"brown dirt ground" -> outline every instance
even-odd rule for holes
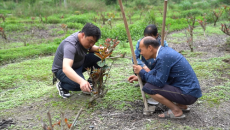
[[[211,107],[207,104],[203,103],[196,103],[190,106],[191,110],[189,113],[185,113],[186,118],[182,120],[176,120],[158,119],[157,115],[168,109],[161,104],[157,106],[156,111],[153,115],[149,116],[145,116],[142,114],[144,106],[142,100],[138,100],[132,103],[126,102],[135,107],[124,111],[116,110],[112,107],[105,109],[100,109],[91,113],[91,115],[86,114],[86,118],[83,120],[79,120],[81,127],[77,129],[89,129],[89,126],[94,126],[94,129],[99,130],[115,130],[119,129],[126,130],[132,130],[130,129],[140,130],[149,128],[150,130],[157,129],[186,129],[185,125],[192,128],[205,129],[216,129],[214,128],[230,129],[230,101],[224,102],[217,106]],[[47,96],[43,97],[38,101],[25,104],[19,107],[8,110],[2,111],[4,113],[9,113],[10,117],[0,117],[0,125],[0,129],[6,128],[7,129],[11,129],[8,124],[13,124],[18,127],[12,129],[41,129],[41,123],[36,115],[40,115],[41,119],[46,119],[46,113],[49,109],[52,115],[59,114],[63,109],[57,110],[52,110],[50,106],[45,105],[46,103],[51,101],[60,100],[60,98],[51,99]],[[208,52],[203,55],[200,55],[196,58],[205,59],[215,57],[219,57],[230,53],[226,49],[225,43],[227,36],[225,35],[212,35],[205,38],[197,38],[194,44],[195,48],[195,51],[202,52]],[[207,87],[212,87],[218,84],[222,84],[222,81],[217,79],[208,79],[204,80],[200,80],[200,84],[202,87],[202,91],[205,92]],[[190,50],[186,42],[179,44],[170,43],[174,38],[169,35],[167,39],[169,46],[173,48],[179,52],[183,50]],[[64,109],[66,119],[67,118],[73,118],[76,114],[78,110]],[[73,95],[69,100],[75,100],[76,98],[84,100],[87,96],[78,93]],[[186,38],[181,38],[180,41],[186,41]],[[230,63],[230,60],[226,58],[225,62]],[[47,36],[47,32],[44,33],[40,32],[46,37]],[[225,76],[230,77],[229,75],[222,75]],[[1,125],[5,122],[6,125]],[[151,124],[148,128],[148,123]]]

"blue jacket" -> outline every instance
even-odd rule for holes
[[[172,86],[180,88],[182,90],[183,94],[187,94],[197,98],[201,97],[202,95],[198,79],[197,79],[196,75],[188,61],[181,54],[169,47],[161,47],[156,58],[156,59],[152,65],[153,65],[153,69],[149,72],[147,72],[143,69],[141,70],[139,74],[142,80],[151,84],[158,87],[162,88],[165,84],[172,85]]]
[[[154,61],[154,59],[153,58],[148,60],[146,60],[142,55],[141,57],[139,47],[140,41],[143,39],[139,39],[136,45],[135,54],[137,62],[137,64],[143,67],[146,66],[151,70],[153,68],[152,64]],[[161,44],[161,39],[159,36],[156,40],[160,43],[158,44]],[[164,46],[168,46],[167,41],[164,41]]]

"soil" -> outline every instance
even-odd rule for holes
[[[214,128],[230,129],[230,103],[229,101],[221,103],[220,105],[211,107],[208,103],[197,102],[194,104],[189,106],[192,110],[188,113],[183,113],[186,115],[186,119],[178,120],[159,119],[157,115],[167,110],[167,108],[160,104],[156,106],[156,111],[152,115],[148,116],[143,115],[143,111],[144,105],[142,100],[138,100],[134,102],[126,102],[134,107],[124,111],[117,110],[112,107],[105,109],[99,109],[86,116],[84,120],[79,121],[80,127],[77,129],[89,129],[89,127],[94,127],[95,130],[115,130],[120,129],[125,130],[129,130],[133,129],[138,130],[146,129],[148,128],[152,130],[155,129],[185,129],[188,127],[202,129],[216,129]],[[22,105],[22,106],[8,110],[5,110],[0,113],[12,113],[6,115],[12,115],[7,117],[6,116],[0,117],[0,129],[11,129],[10,124],[13,124],[17,127],[11,128],[14,129],[42,129],[40,119],[47,119],[46,114],[48,110],[54,115],[55,114],[60,115],[61,108],[58,110],[50,110],[50,106],[45,105],[46,103],[57,100],[63,100],[60,98],[55,99],[51,99],[47,96],[44,96],[38,101]],[[195,52],[202,52],[202,54],[197,56],[196,58],[207,60],[205,59],[215,57],[220,57],[230,53],[229,51],[226,51],[225,41],[228,36],[226,35],[213,35],[211,36],[207,35],[205,39],[202,35],[196,39],[194,43],[195,48]],[[222,80],[218,79],[206,79],[204,80],[200,80],[200,84],[203,92],[206,92],[208,87],[213,87],[217,84],[223,84]],[[188,45],[186,42],[179,44],[170,43],[171,40],[176,39],[170,35],[173,33],[168,35],[167,39],[169,46],[173,48],[179,52],[190,50]],[[72,118],[76,116],[77,110],[65,109],[65,118]],[[78,93],[70,97],[70,100],[74,101],[74,100],[79,98],[83,100],[88,97],[84,94]],[[186,41],[186,38],[179,38],[178,41]],[[223,62],[230,63],[230,59],[225,59]],[[224,77],[230,78],[229,74],[225,74]],[[46,36],[47,32],[44,32],[44,37]],[[229,72],[229,68],[225,70]],[[36,117],[40,114],[40,118]],[[38,32],[43,34],[43,31]],[[119,65],[114,66],[119,68]]]

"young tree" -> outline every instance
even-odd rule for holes
[[[115,13],[107,13],[107,15],[109,19],[108,18],[108,23],[112,29],[112,19],[116,18],[115,17]]]
[[[145,21],[149,23],[147,24],[156,24],[156,16],[153,10],[149,10],[147,14],[146,13]]]
[[[5,16],[2,14],[0,14],[0,19],[1,17],[4,23],[5,21]]]
[[[141,10],[140,13],[140,20],[142,15],[143,15],[144,11],[145,10]]]
[[[131,17],[135,14],[133,12],[129,12],[128,15],[130,22],[130,24],[132,24]]]
[[[32,19],[31,23],[34,23],[35,17],[31,17],[31,21]]]
[[[191,51],[192,53],[194,48],[193,43],[193,31],[195,23],[195,16],[189,16],[191,17],[187,17],[187,22],[189,26],[188,29],[187,29],[190,35],[190,37],[187,37],[187,33],[185,32],[186,33],[187,41],[187,42],[189,45]]]
[[[213,14],[215,14],[211,16],[213,16],[214,23],[214,26],[216,26],[216,23],[223,13],[223,12],[226,8],[228,6],[224,6],[224,8],[219,8],[218,11],[213,10]]]
[[[95,16],[94,15],[93,20],[96,24],[97,20],[97,17]]]
[[[204,33],[205,38],[206,37],[205,33],[207,22],[205,21],[207,21],[205,17],[206,15],[205,13],[204,15],[203,19],[204,17],[203,21],[199,19],[198,20],[199,25],[200,24],[203,29]]]
[[[97,69],[94,68],[91,72],[91,70],[90,68],[86,68],[86,69],[91,80],[93,84],[94,88],[91,89],[92,93],[94,96],[90,99],[90,103],[91,103],[98,98],[102,97],[107,93],[108,89],[107,90],[105,84],[106,82],[112,65],[110,66],[107,65],[105,61],[105,59],[111,55],[113,51],[119,43],[120,42],[116,39],[111,39],[109,38],[105,40],[105,47],[102,47],[102,45],[100,45],[100,48],[98,53],[96,53],[94,54],[102,60],[97,63],[101,68]],[[105,76],[105,80],[104,78]]]
[[[41,15],[39,15],[40,21],[43,25],[43,20]]]
[[[221,31],[230,36],[230,31],[229,28],[230,30],[230,25],[228,26],[225,24],[221,24]]]
[[[105,17],[105,12],[104,15],[101,11],[100,16],[101,20],[103,21],[103,25],[105,25],[105,21],[107,20]]]
[[[169,32],[171,23],[167,25],[167,30],[165,31],[165,35],[164,40],[166,40]]]
[[[7,43],[8,40],[6,36],[3,28],[1,26],[0,29],[0,35],[2,35],[2,37]],[[4,43],[4,47],[5,49],[5,45]]]
[[[68,26],[65,24],[61,24],[61,28],[63,29],[64,33],[65,34],[66,34],[68,30]]]

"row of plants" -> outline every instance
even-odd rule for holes
[[[45,24],[61,24],[60,28],[64,30],[58,33],[66,34],[62,39],[71,34],[74,31],[68,31],[68,28],[78,31],[83,27],[85,23],[90,22],[100,27],[102,32],[102,37],[99,41],[103,40],[109,37],[112,38],[116,38],[118,35],[118,39],[122,41],[123,48],[127,42],[127,37],[124,25],[121,19],[114,19],[117,17],[121,17],[120,13],[112,12],[107,12],[87,13],[81,14],[81,12],[74,12],[76,13],[59,14],[48,16],[48,17],[40,14],[39,17],[24,17],[20,18],[13,16],[9,16],[5,17],[2,15],[4,19],[0,26],[2,28],[1,31],[4,35],[7,42],[8,32],[14,31],[19,32],[26,31],[30,31],[34,27],[41,29],[47,29]],[[192,31],[194,27],[200,25],[203,27],[205,35],[205,28],[210,18],[204,14],[201,13],[203,9],[192,9],[181,11],[179,7],[174,7],[174,11],[169,10],[167,16],[166,25],[171,27],[167,29],[167,33],[174,31],[181,30],[191,26],[190,31],[190,35],[192,35]],[[157,25],[160,34],[161,29],[162,17],[162,10],[161,6],[155,7],[150,6],[146,6],[149,11],[147,12],[141,12],[140,9],[134,8],[137,10],[133,13],[127,13],[126,16],[130,18],[130,23],[129,27],[132,38],[135,41],[142,37],[144,28],[149,24],[153,23]],[[17,55],[7,55],[5,52],[17,50],[17,52],[26,52],[27,49],[30,52],[19,55],[18,54],[18,58],[24,58],[29,56],[33,56],[41,54],[50,54],[55,52],[57,45],[62,40],[58,39],[60,41],[56,44],[55,42],[48,42],[47,46],[43,46],[43,44],[33,46],[41,50],[37,51],[31,51],[32,45],[25,47],[21,47],[14,49],[0,50],[1,55],[0,58],[1,64],[8,60],[12,60],[17,59]],[[230,8],[226,6],[214,10],[213,13],[216,14],[212,21],[215,21],[214,26],[218,20],[225,20],[229,18],[225,16],[229,14]],[[228,25],[224,25],[226,26],[225,32],[223,29],[223,32],[227,34]],[[192,27],[189,22],[193,17],[193,23]],[[101,21],[95,20],[97,16]],[[106,25],[104,19],[110,21],[106,21]],[[142,14],[144,17],[140,18]],[[200,22],[196,22],[197,19]],[[131,19],[133,17],[136,19]]]

